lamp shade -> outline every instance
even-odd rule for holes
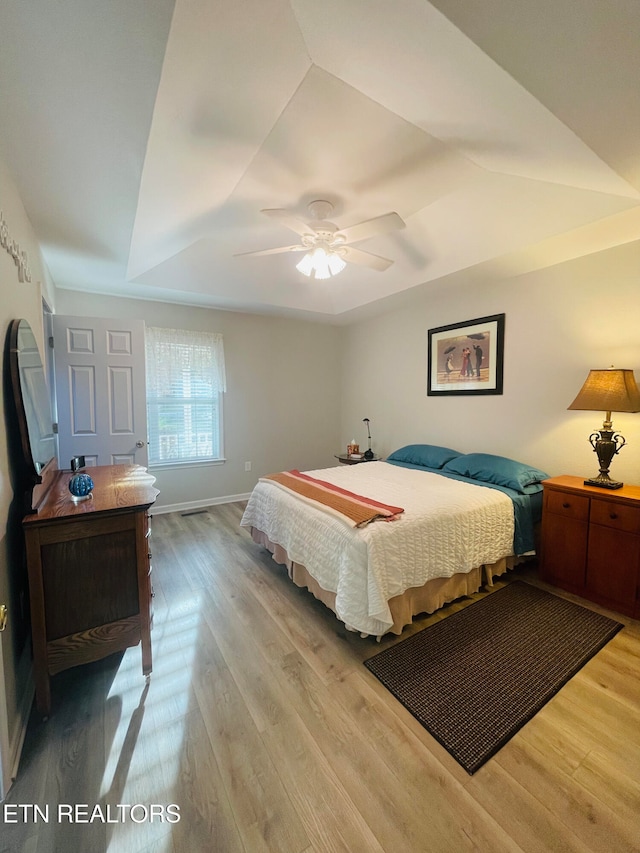
[[[591,370],[583,386],[574,401],[568,406],[568,410],[583,410],[613,412],[627,412],[631,413],[640,412],[640,391],[636,383],[633,370],[610,368]]]

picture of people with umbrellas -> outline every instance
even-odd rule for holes
[[[488,353],[488,332],[479,332],[449,338],[438,342],[438,382],[456,382],[474,380],[478,382],[487,381],[489,372]]]

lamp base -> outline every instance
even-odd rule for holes
[[[610,465],[613,458],[626,443],[625,438],[611,429],[611,413],[607,411],[607,417],[601,430],[590,435],[589,441],[597,455],[599,464],[599,473],[597,477],[584,481],[584,484],[612,490],[619,489],[623,486],[622,482],[612,480],[609,476]]]
[[[374,455],[373,451],[369,448],[368,450],[364,452],[363,457],[364,455],[364,458],[369,460],[373,459]]]
[[[607,475],[599,475],[598,477],[584,480],[584,485],[588,485],[613,490],[619,489],[623,487],[623,482],[611,480]]]

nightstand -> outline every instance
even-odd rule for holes
[[[349,456],[348,454],[336,454],[335,457],[343,464],[351,465],[366,462],[375,461],[379,461],[380,457],[374,455],[371,459],[364,458],[364,455],[357,458],[353,456]]]
[[[612,491],[584,485],[583,478],[565,475],[544,481],[541,553],[541,576],[543,580],[615,611],[636,618],[640,616],[640,486],[626,486]]]

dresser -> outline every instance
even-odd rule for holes
[[[625,615],[640,619],[640,486],[626,485],[615,491],[584,485],[583,478],[564,475],[544,481],[541,553],[541,576],[545,581]]]
[[[95,483],[91,499],[75,503],[67,487],[72,473],[58,470],[34,512],[23,519],[30,597],[36,704],[39,712],[47,717],[51,708],[50,676],[74,666],[97,660],[137,644],[141,644],[142,672],[146,676],[152,671],[151,628],[151,595],[150,510],[159,492],[153,485],[156,479],[143,468],[135,465],[112,465],[86,469]]]

